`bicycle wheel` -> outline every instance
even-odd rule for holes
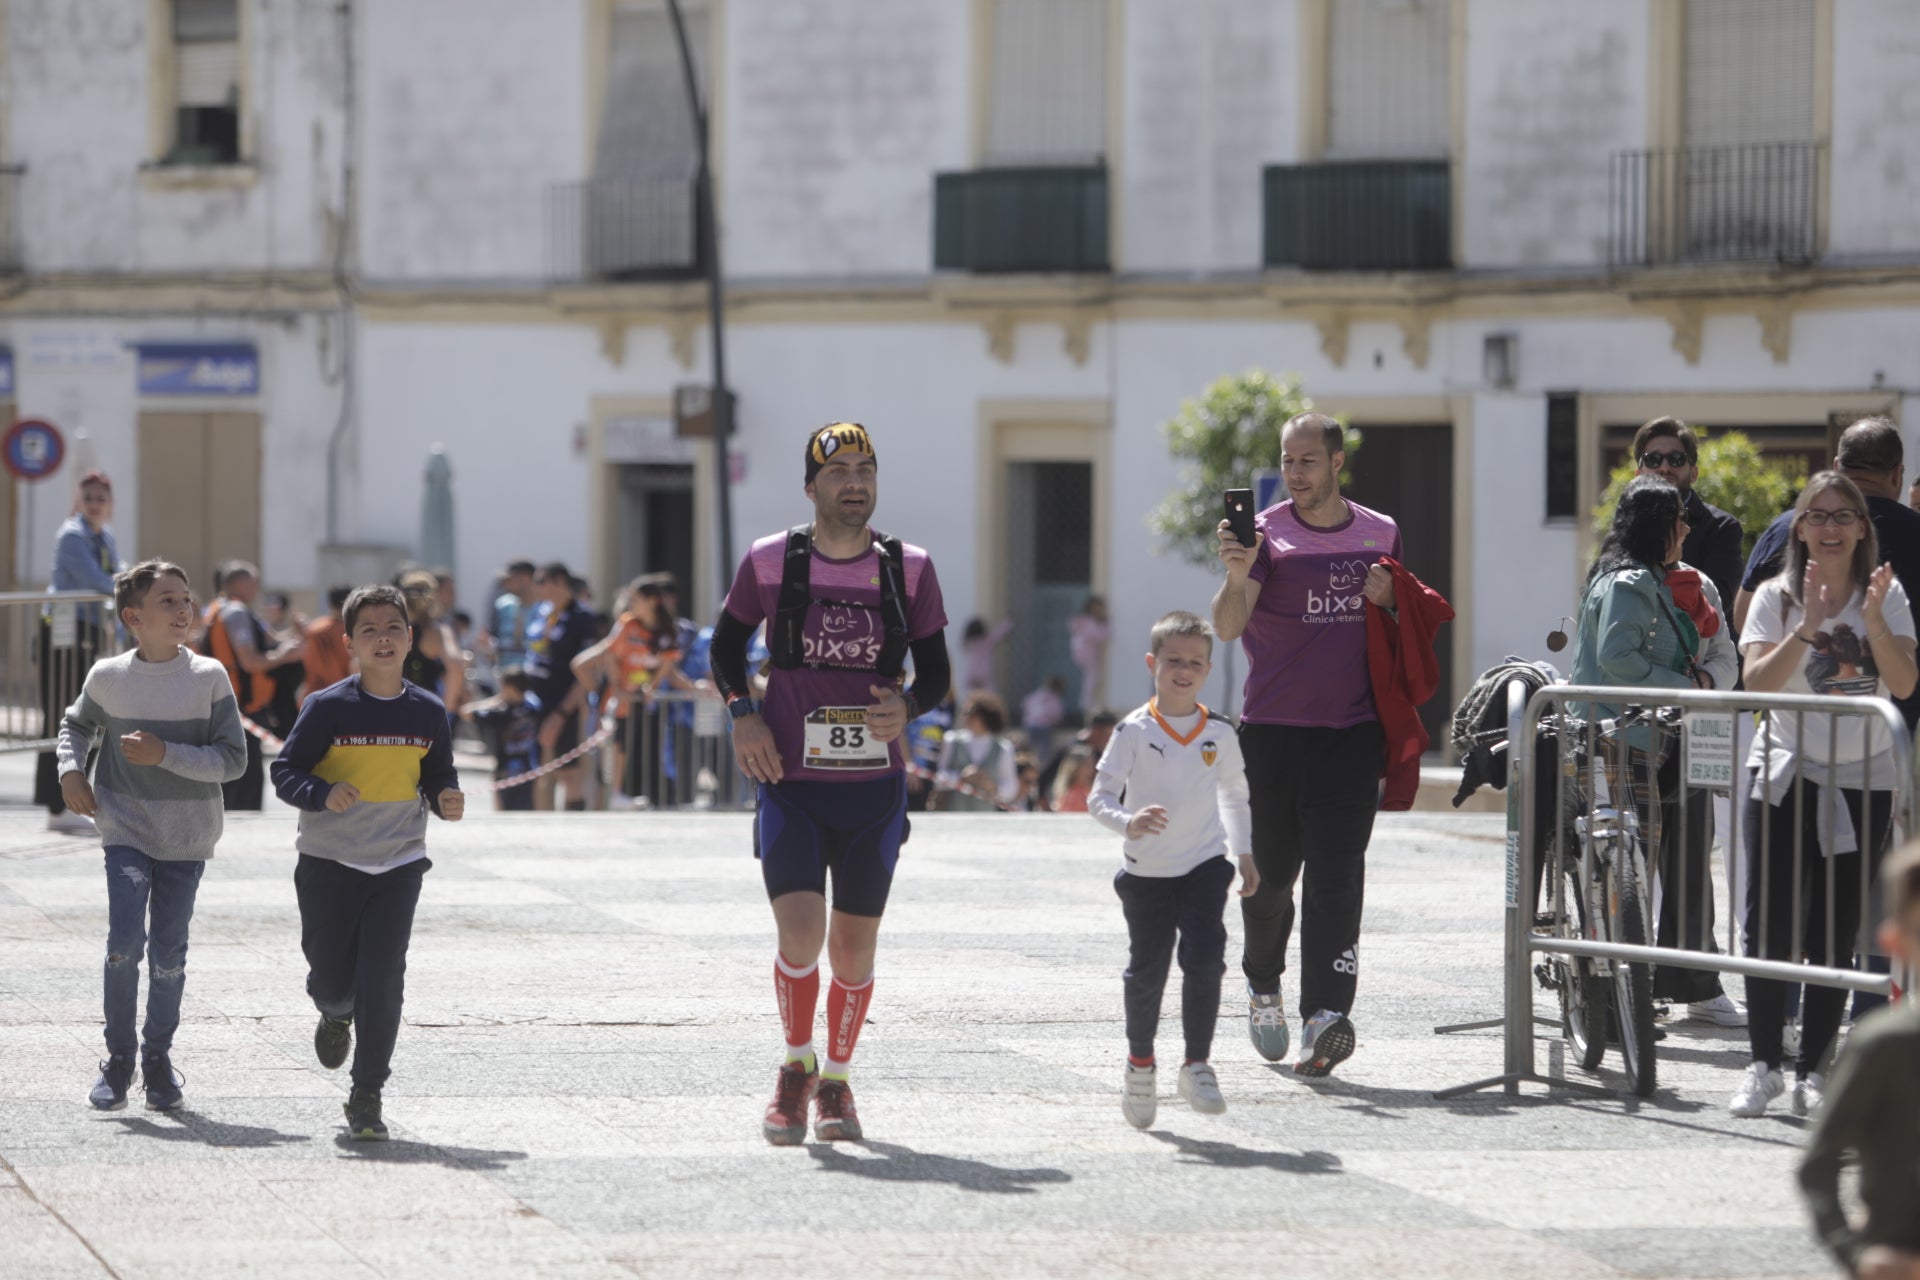
[[[1649,1097],[1656,1089],[1657,1073],[1651,965],[1613,960],[1613,1005],[1621,1053],[1632,1092],[1639,1097]],[[1646,913],[1636,877],[1620,864],[1630,856],[1624,849],[1606,867],[1612,940],[1632,945],[1647,945]]]
[[[1563,1035],[1570,1057],[1585,1071],[1597,1070],[1607,1049],[1610,990],[1608,982],[1597,971],[1593,961],[1584,957],[1555,957],[1553,962],[1561,969],[1559,991]],[[1576,865],[1569,868],[1566,890],[1570,917],[1562,922],[1562,927],[1570,929],[1575,937],[1588,938],[1586,902]]]

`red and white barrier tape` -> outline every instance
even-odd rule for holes
[[[502,779],[491,780],[476,786],[462,786],[462,792],[487,793],[497,792],[526,783],[568,767],[587,753],[600,747],[618,731],[620,721],[610,712],[594,734],[564,754],[529,771]],[[243,715],[240,719],[244,729],[261,741],[263,749],[280,750],[285,741]]]

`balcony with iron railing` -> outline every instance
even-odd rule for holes
[[[1823,179],[1824,143],[1788,142],[1619,152],[1612,156],[1609,180],[1609,264],[1617,268],[1733,262],[1811,263],[1820,253],[1819,196]]]
[[[1441,159],[1344,161],[1268,166],[1263,173],[1263,261],[1266,266],[1336,271],[1445,271],[1452,263],[1450,162]]]
[[[551,186],[547,193],[547,278],[557,283],[672,280],[696,277],[705,267],[705,248],[697,212],[697,188],[694,176],[609,177]]]
[[[1105,272],[1110,270],[1108,173],[1103,163],[1094,165],[1001,167],[935,174],[933,258],[936,270],[999,273]]]

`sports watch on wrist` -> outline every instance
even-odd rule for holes
[[[760,710],[759,701],[744,695],[733,697],[727,704],[727,710],[731,719],[736,721],[750,715],[758,714]]]

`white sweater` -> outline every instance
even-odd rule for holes
[[[1167,826],[1161,833],[1126,839],[1122,849],[1124,870],[1134,875],[1177,878],[1217,855],[1251,853],[1249,789],[1235,728],[1227,719],[1201,706],[1197,712],[1178,718],[1161,718],[1151,701],[1120,721],[1099,763],[1096,781],[1089,798],[1089,811],[1099,822],[1122,835],[1137,812],[1155,804],[1167,809]]]

